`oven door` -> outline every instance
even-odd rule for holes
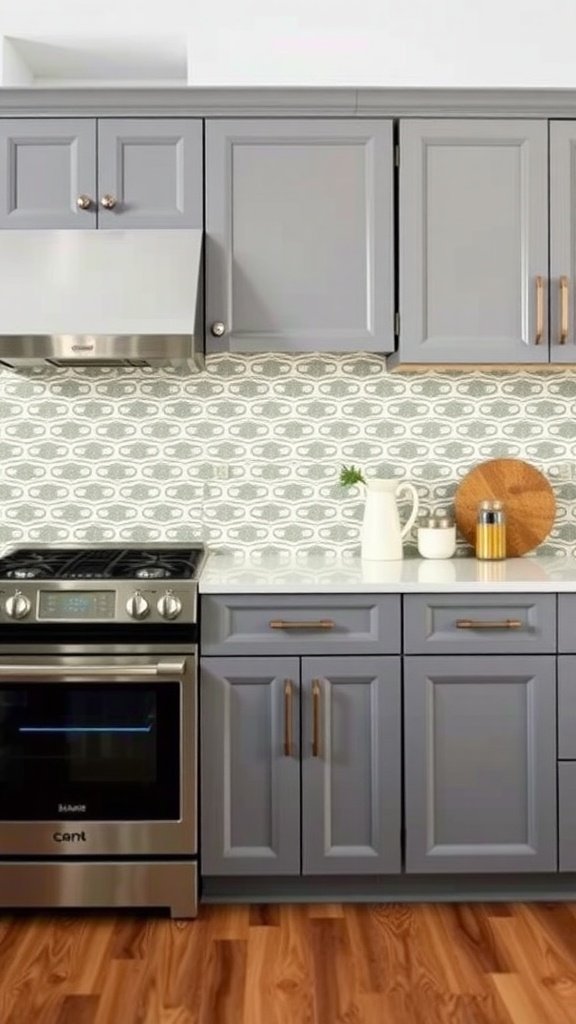
[[[0,656],[0,855],[156,855],[196,853],[196,732],[197,676],[195,655],[113,656]]]

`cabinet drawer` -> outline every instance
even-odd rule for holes
[[[560,762],[558,766],[559,798],[559,871],[576,871],[576,761]]]
[[[569,760],[576,759],[576,656],[560,656],[558,660],[558,754],[559,758]]]
[[[561,653],[576,653],[576,594],[560,594],[558,597],[558,651]]]
[[[404,637],[404,651],[409,654],[439,653],[477,653],[504,654],[553,653],[555,649],[555,595],[473,595],[463,594],[433,595],[411,595],[405,598]]]
[[[401,651],[400,596],[367,595],[204,595],[202,599],[201,639],[203,655],[284,654],[311,655],[327,653],[354,654],[389,654]]]

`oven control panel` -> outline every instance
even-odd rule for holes
[[[50,583],[21,583],[17,586],[5,585],[0,590],[0,621],[5,620],[24,625],[30,623],[67,622],[166,623],[175,622],[192,623],[197,622],[197,588],[196,583],[172,587],[152,582],[139,587],[132,580],[110,586],[110,582],[93,583],[88,587],[65,581]]]
[[[113,590],[100,591],[76,590],[66,591],[40,590],[38,594],[38,619],[73,621],[88,619],[92,621],[111,620],[115,618],[115,594]]]

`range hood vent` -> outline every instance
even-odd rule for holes
[[[203,367],[202,230],[114,230],[0,231],[0,365],[22,371],[40,366],[57,367],[177,367],[191,372]]]

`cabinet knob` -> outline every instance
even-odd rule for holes
[[[89,195],[82,194],[77,197],[76,204],[79,209],[84,210],[88,210],[92,205],[93,201]]]
[[[224,334],[226,329],[224,323],[220,321],[215,321],[211,326],[211,332],[213,336],[218,337],[222,337]]]
[[[101,198],[100,203],[102,207],[108,210],[114,209],[117,204],[117,200],[112,194],[106,194]]]

